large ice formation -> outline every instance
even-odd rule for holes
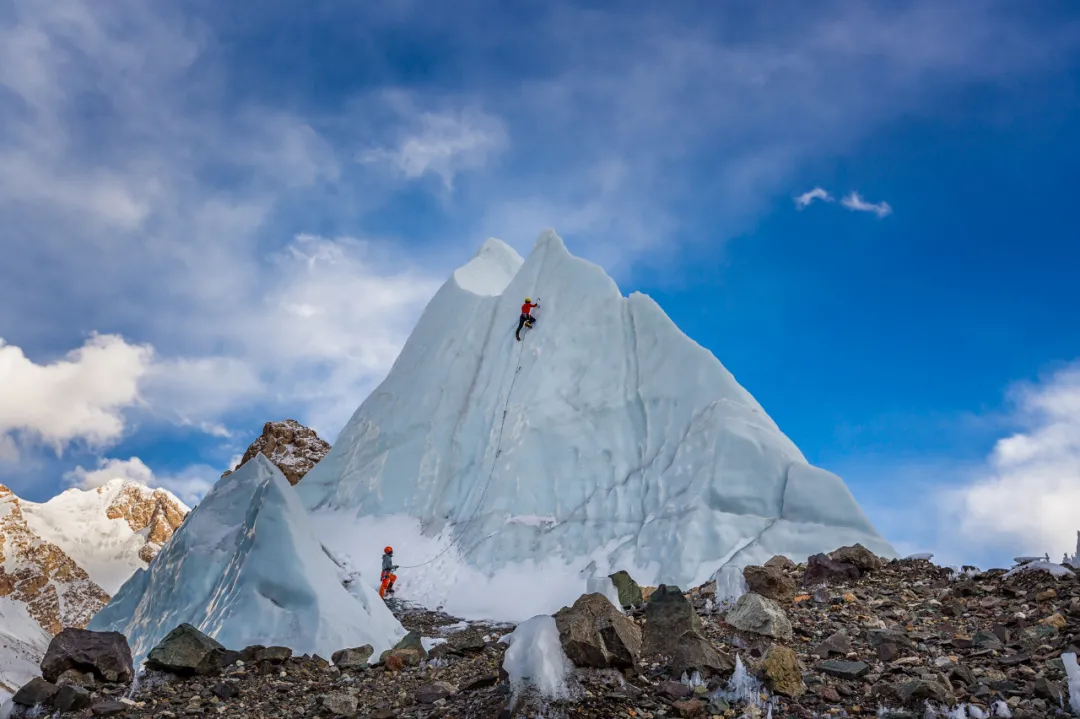
[[[295,489],[312,512],[323,542],[375,570],[382,545],[394,544],[402,566],[399,595],[444,604],[449,611],[491,616],[512,603],[517,619],[554,610],[577,597],[590,577],[625,568],[641,582],[690,585],[708,580],[722,564],[759,563],[778,553],[797,559],[858,541],[880,554],[894,556],[839,477],[809,465],[797,448],[711,353],[683,334],[652,299],[637,292],[626,298],[600,267],[570,255],[558,235],[543,233],[526,261],[501,241],[488,240],[474,258],[445,283],[430,302],[385,381],[359,407],[328,454]],[[513,334],[524,297],[540,299],[536,326],[518,343]]]
[[[128,637],[137,664],[176,625],[190,623],[231,649],[240,649],[253,644],[289,646],[297,653],[317,653],[328,658],[336,649],[372,644],[377,656],[404,635],[403,628],[371,587],[377,577],[343,586],[347,573],[321,544],[295,492],[282,473],[261,454],[220,480],[188,517],[148,568],[138,570],[90,623],[89,629],[121,632]]]

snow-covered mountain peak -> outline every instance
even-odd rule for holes
[[[513,278],[524,262],[520,255],[511,247],[503,241],[490,237],[484,242],[471,260],[453,272],[453,279],[459,288],[474,294],[484,296],[493,296],[501,294]]]
[[[27,520],[32,503],[22,501],[6,486],[0,485],[0,597],[8,598],[25,606],[27,612],[43,630],[54,634],[66,626],[84,627],[94,612],[108,600],[108,595],[61,548],[38,535]]]
[[[373,589],[379,578],[350,575],[324,548],[296,494],[279,469],[260,453],[233,473],[222,477],[196,508],[148,569],[138,570],[91,623],[90,629],[125,633],[138,663],[172,628],[187,621],[231,649],[256,644],[289,646],[299,653],[317,653],[328,657],[336,649],[371,644],[378,651],[391,647],[405,632]],[[352,578],[348,590],[342,585],[345,578]]]
[[[464,289],[456,273],[430,301],[387,378],[359,407],[330,452],[297,489],[329,546],[361,555],[374,572],[380,545],[393,544],[403,564],[423,563],[400,579],[401,593],[467,615],[491,616],[490,598],[526,581],[531,590],[515,608],[525,617],[571,602],[589,574],[626,569],[641,581],[689,586],[705,581],[723,564],[762,562],[778,552],[796,558],[858,542],[885,556],[894,552],[867,519],[839,477],[813,467],[716,357],[684,334],[652,299],[637,292],[626,298],[598,265],[573,256],[555,232],[544,232],[499,295]],[[541,298],[536,324],[519,343],[513,338],[522,299]]]
[[[148,564],[181,524],[189,508],[165,488],[151,488],[133,480],[113,479],[98,487],[89,489],[70,489],[43,503],[23,502],[26,520],[36,534],[60,547],[107,592],[114,593],[134,571]]]

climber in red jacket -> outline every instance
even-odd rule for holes
[[[530,298],[526,297],[521,309],[521,314],[519,318],[519,324],[515,333],[515,336],[518,341],[521,341],[520,332],[523,326],[527,326],[531,328],[535,322],[535,318],[531,314],[531,310],[539,306],[538,302],[533,304]]]

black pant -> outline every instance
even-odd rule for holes
[[[522,313],[519,318],[519,324],[515,334],[516,338],[520,340],[520,331],[527,321],[530,325],[536,321],[531,315],[526,313]]]

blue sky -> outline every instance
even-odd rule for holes
[[[687,333],[715,353],[814,462],[841,474],[885,534],[902,550],[933,549],[944,559],[991,562],[1018,552],[1061,552],[1072,542],[1080,483],[1080,356],[1076,190],[1080,185],[1080,13],[1072,2],[857,2],[505,3],[342,2],[170,3],[0,0],[0,412],[0,479],[31,500],[118,474],[168,486],[194,500],[247,445],[267,419],[293,416],[332,438],[388,368],[434,288],[488,236],[500,236],[525,253],[541,229],[553,226],[575,253],[601,263],[626,291],[649,292]],[[825,196],[800,207],[795,198],[816,189]]]

